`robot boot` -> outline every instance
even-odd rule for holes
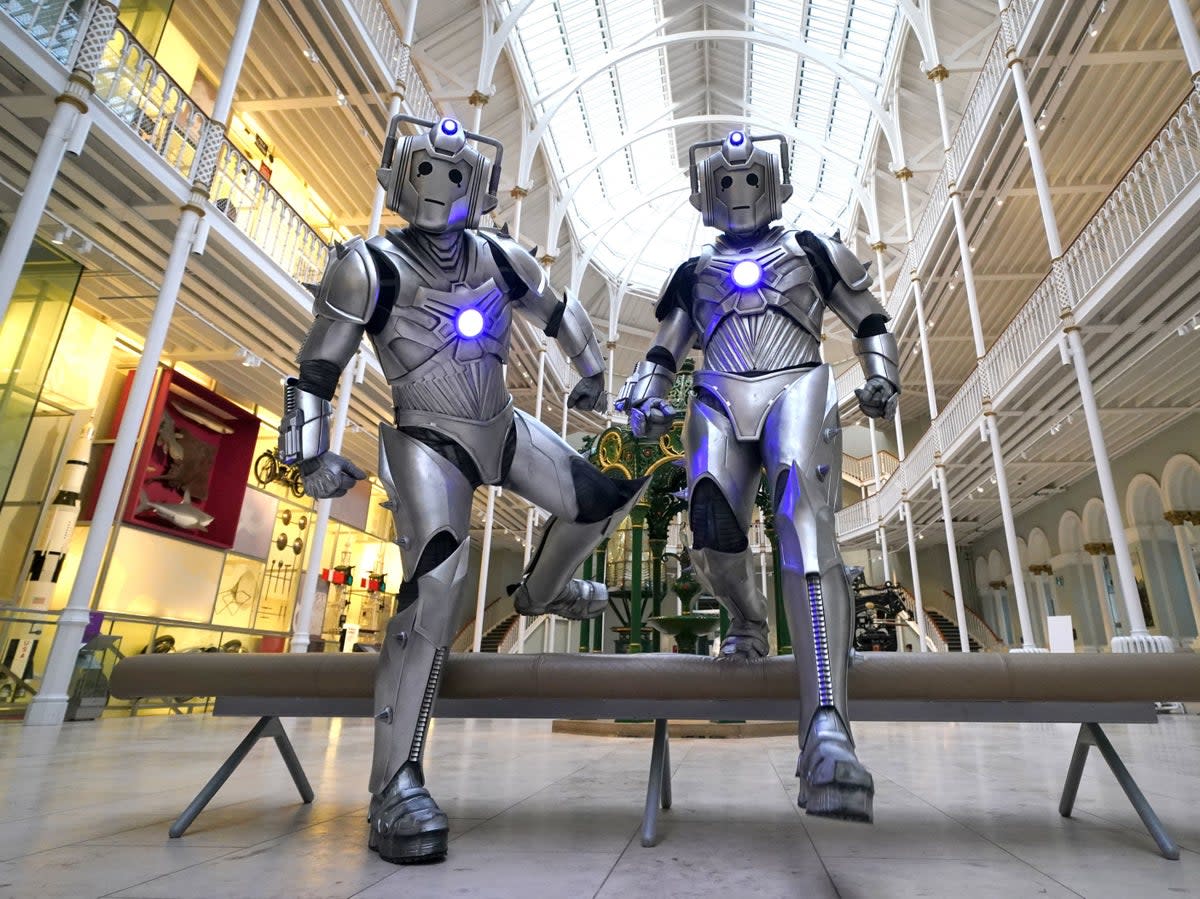
[[[691,557],[701,578],[730,614],[730,626],[720,650],[722,659],[751,659],[765,657],[769,652],[766,599],[755,585],[751,551],[747,548],[739,552],[723,552],[709,548],[691,550]]]
[[[592,521],[569,521],[557,515],[551,517],[545,527],[540,545],[521,581],[511,591],[516,612],[525,615],[552,614],[571,619],[587,619],[600,615],[607,606],[608,594],[604,584],[570,577],[598,543],[612,535],[639,500],[649,480],[645,479],[614,481],[609,489],[612,497],[600,513],[591,515]]]
[[[873,816],[873,778],[857,757],[846,715],[846,673],[849,651],[841,635],[841,606],[850,604],[844,574],[839,566],[827,570],[823,576],[806,575],[801,601],[789,600],[796,658],[803,679],[806,673],[816,681],[816,690],[805,687],[801,706],[801,749],[796,772],[800,781],[799,804],[808,814],[870,823]],[[792,588],[785,574],[785,590]]]
[[[369,847],[390,863],[406,864],[439,861],[447,855],[448,821],[424,786],[421,764],[427,730],[456,617],[457,599],[467,567],[467,541],[461,541],[440,563],[414,580],[416,597],[389,621],[377,673],[375,696],[375,744],[372,773]]]

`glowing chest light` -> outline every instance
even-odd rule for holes
[[[484,331],[484,318],[480,311],[474,308],[468,308],[460,310],[455,319],[455,328],[460,337],[471,339],[478,336]]]
[[[758,262],[751,260],[742,260],[733,267],[731,275],[734,284],[741,289],[748,289],[756,287],[761,283],[763,276],[762,269]]]

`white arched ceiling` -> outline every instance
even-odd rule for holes
[[[1172,457],[1163,468],[1162,485],[1163,499],[1169,511],[1193,511],[1200,510],[1200,465],[1195,458],[1186,454],[1179,454]]]
[[[882,102],[906,17],[926,47],[925,9],[909,1],[901,10],[894,0],[808,0],[803,5],[781,0],[759,0],[747,7],[708,3],[621,2],[619,15],[612,0],[540,0],[524,10],[507,43],[532,113],[532,129],[523,132],[517,183],[526,187],[535,152],[541,147],[566,198],[563,203],[576,234],[597,228],[595,218],[608,219],[627,193],[646,194],[638,178],[669,168],[686,184],[675,134],[682,124],[668,128],[664,116],[688,118],[680,109],[712,115],[732,126],[755,125],[805,139],[801,145],[825,144],[824,153],[806,154],[804,170],[784,220],[793,220],[811,204],[816,228],[849,230],[852,205],[861,203],[862,172],[873,152],[876,126],[899,164],[899,128]],[[696,242],[711,239],[688,226],[695,213],[685,208],[661,228],[660,248],[651,248],[629,278],[632,288],[656,289],[673,263],[694,253]],[[726,67],[713,75],[685,61],[694,46],[724,56]],[[633,221],[618,224],[616,242],[642,246],[648,210]],[[610,280],[623,265],[611,251],[594,251],[594,261]],[[526,4],[496,0],[501,16]],[[609,4],[621,30],[608,29]],[[846,149],[831,154],[827,134]],[[732,93],[746,96],[729,97],[721,86],[724,75]],[[614,149],[608,135],[621,136]],[[552,220],[546,232],[558,237]],[[678,143],[693,139],[685,131]]]

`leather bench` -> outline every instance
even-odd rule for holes
[[[1035,654],[879,654],[861,656],[849,670],[850,714],[854,721],[1056,722],[1081,724],[1060,804],[1062,815],[1070,814],[1090,746],[1097,747],[1167,859],[1180,853],[1099,726],[1106,723],[1154,723],[1156,701],[1200,701],[1200,654],[1101,655]],[[435,717],[654,719],[655,725],[642,838],[643,846],[656,842],[657,809],[671,806],[668,719],[796,720],[798,684],[790,655],[739,664],[676,654],[604,655],[574,654],[503,655],[454,653],[446,666]],[[215,696],[214,714],[259,717],[248,735],[170,828],[172,838],[181,835],[260,738],[273,736],[306,803],[314,796],[279,718],[317,716],[371,717],[376,654],[162,654],[129,657],[118,664],[111,680],[111,694],[122,699],[185,696]]]

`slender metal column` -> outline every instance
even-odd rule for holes
[[[73,68],[62,91],[55,99],[55,111],[32,166],[0,252],[0,324],[4,319],[56,179],[66,154],[78,155],[82,151],[90,126],[88,102],[96,91],[93,78],[100,65],[103,53],[112,36],[118,15],[117,5],[101,2],[93,7],[89,18],[82,26],[83,36]]]
[[[481,560],[477,596],[473,638],[473,651],[477,653],[481,650],[482,631],[487,591],[487,580],[489,572],[491,548],[493,536],[495,499],[497,488],[488,485],[483,537],[481,549]]]
[[[402,37],[405,43],[411,48],[414,42],[415,21],[419,4],[418,0],[408,0],[405,18],[404,20]]]
[[[1197,574],[1187,528],[1188,524],[1196,513],[1192,512],[1169,511],[1164,514],[1164,518],[1172,525],[1191,608],[1198,635],[1193,642],[1193,648],[1200,649],[1200,579]]]
[[[875,495],[879,494],[882,484],[881,468],[874,419],[868,419],[873,471],[873,476]],[[881,549],[883,574],[885,582],[891,582],[891,572],[888,554],[887,539],[882,518],[880,518],[877,527],[877,533]]]
[[[369,223],[367,229],[367,237],[375,237],[379,232],[382,214],[386,196],[386,190],[381,186],[377,185],[373,199]],[[402,96],[399,85],[395,85],[389,102],[388,117],[389,122],[401,112]]]
[[[93,514],[74,584],[57,626],[39,693],[31,700],[24,719],[26,724],[60,724],[65,716],[68,687],[82,637],[101,562],[116,519],[125,480],[133,458],[144,415],[149,404],[157,370],[189,256],[202,253],[207,227],[203,221],[218,155],[257,9],[260,0],[244,0],[210,119],[191,169],[192,186],[189,201],[183,206],[144,343],[143,352],[127,396],[125,408]]]
[[[935,455],[935,477],[940,495],[946,537],[948,542],[950,570],[957,620],[957,624],[962,652],[970,652],[966,621],[966,614],[952,521],[952,514],[947,479],[941,453],[939,450]]]
[[[1051,275],[1058,289],[1064,325],[1062,348],[1063,361],[1073,363],[1079,387],[1107,520],[1113,541],[1120,589],[1129,619],[1130,635],[1113,638],[1113,652],[1174,652],[1174,644],[1170,637],[1149,635],[1141,611],[1126,534],[1089,370],[1079,330],[1071,311],[1074,299],[1061,259],[1063,251],[1041,149],[1038,131],[1027,87],[1023,61],[1017,54],[1012,38],[1007,53],[1019,107],[1051,262]],[[1007,33],[1013,31],[1008,13],[1011,0],[998,0],[1003,28]]]
[[[1007,481],[1006,468],[1002,456],[996,416],[991,407],[990,398],[985,398],[983,427],[991,450],[998,494],[1000,501],[1007,553],[1010,567],[1014,574],[1021,569],[1015,522]],[[1023,578],[1014,576],[1013,595],[1016,602],[1020,629],[1021,647],[1010,650],[1014,652],[1031,652],[1048,651],[1037,648],[1032,629],[1027,596],[1025,591]]]
[[[527,511],[523,555],[522,571],[527,570],[532,554],[534,519],[534,509],[531,503]],[[528,627],[527,615],[518,615],[518,624],[517,653],[524,654]]]
[[[316,504],[316,514],[312,532],[309,538],[309,550],[307,566],[304,572],[297,601],[289,650],[295,653],[307,653],[310,642],[311,622],[321,559],[331,511],[332,499],[319,499]],[[329,450],[334,453],[341,453],[347,423],[349,406],[354,381],[360,378],[365,361],[361,353],[343,370],[338,389],[338,397],[331,426]]]
[[[1169,0],[1169,4],[1181,41],[1192,78],[1196,79],[1200,74],[1200,36],[1188,0]]]

